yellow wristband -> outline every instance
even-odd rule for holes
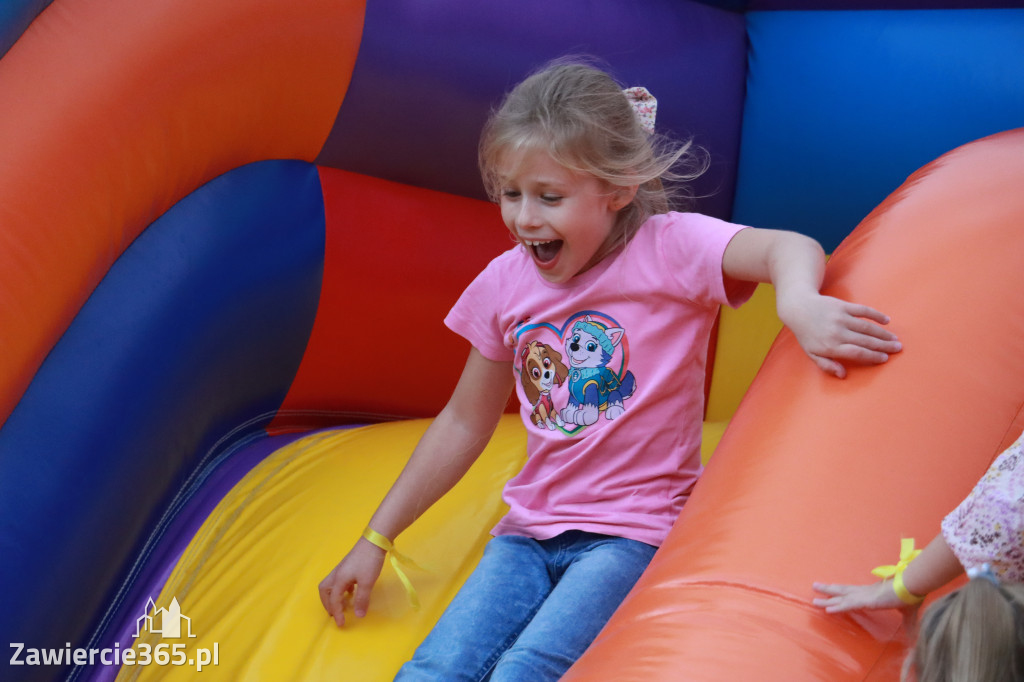
[[[904,571],[898,571],[893,577],[892,583],[895,594],[902,602],[908,605],[916,605],[921,603],[925,597],[915,595],[908,590],[904,584],[902,575]]]
[[[383,535],[368,527],[362,532],[362,537],[374,545],[385,551],[390,560],[392,566],[404,587],[411,605],[415,609],[419,609],[419,601],[418,596],[410,580],[402,569],[401,564],[422,570],[415,562],[395,549],[393,542]]]
[[[914,538],[903,538],[901,542],[900,558],[897,564],[893,565],[880,566],[872,570],[873,574],[884,579],[891,577],[893,589],[897,597],[904,603],[908,605],[915,605],[920,603],[925,599],[910,592],[904,585],[902,575],[911,562],[921,553],[921,549],[914,549]]]

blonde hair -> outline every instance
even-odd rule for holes
[[[619,83],[604,71],[579,58],[564,58],[550,63],[517,85],[491,115],[483,130],[479,150],[479,165],[486,189],[492,201],[499,201],[501,190],[498,168],[505,154],[526,149],[543,149],[557,162],[571,171],[590,174],[614,187],[639,186],[635,199],[618,213],[615,237],[626,243],[647,218],[684,205],[692,196],[684,184],[701,175],[707,167],[706,155],[690,141],[678,142],[663,134],[649,134],[643,130]]]
[[[1024,586],[1016,583],[999,584],[984,578],[975,578],[962,588],[945,596],[929,607],[921,621],[917,644],[908,656],[902,679],[920,682],[1024,682]]]

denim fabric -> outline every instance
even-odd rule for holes
[[[515,535],[497,536],[490,541],[479,564],[415,654],[398,673],[395,682],[493,682],[558,680],[587,648],[647,566],[657,548],[637,541],[579,531],[570,531],[548,540],[539,541]]]

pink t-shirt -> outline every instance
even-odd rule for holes
[[[513,362],[522,417],[528,431],[528,459],[521,472],[508,482],[502,496],[511,509],[492,532],[544,539],[575,529],[623,537],[658,546],[664,540],[701,472],[700,449],[706,355],[710,330],[720,304],[739,305],[751,295],[755,284],[732,282],[729,291],[721,268],[726,245],[742,227],[698,214],[669,213],[646,220],[628,246],[563,285],[548,282],[539,275],[529,256],[518,246],[494,259],[466,290],[444,322],[489,359]]]

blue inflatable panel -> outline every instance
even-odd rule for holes
[[[53,0],[3,0],[0,4],[0,57],[2,57],[18,39],[35,18],[50,4]]]
[[[1015,8],[1024,6],[1024,0],[750,0],[742,3],[746,11],[775,10],[915,10],[1005,8]],[[732,0],[722,0],[728,3]]]
[[[117,261],[47,359],[0,434],[0,585],[0,640],[37,648],[87,645],[103,636],[94,614],[112,621],[156,542],[190,494],[233,448],[258,435],[282,402],[302,357],[317,309],[323,264],[324,212],[318,170],[308,163],[273,161],[244,166],[201,187],[148,228]],[[36,667],[16,671],[52,679],[54,668]]]
[[[610,0],[597,4],[582,1],[508,0],[470,3],[463,0],[439,0],[427,3],[404,0],[376,0],[368,3],[363,36],[351,83],[334,127],[317,162],[332,167],[469,197],[485,198],[477,167],[477,139],[488,113],[518,81],[551,59],[568,54],[589,54],[604,60],[621,82],[648,87],[659,99],[658,128],[695,140],[709,151],[715,165],[694,189],[707,197],[698,204],[701,211],[727,218],[732,206],[746,64],[746,40],[742,15],[701,4],[671,0]]]
[[[947,151],[968,141],[1022,125],[1024,110],[1024,10],[953,10],[947,11],[754,12],[748,15],[751,54],[734,221],[761,227],[794,229],[818,238],[829,251],[914,170]]]

